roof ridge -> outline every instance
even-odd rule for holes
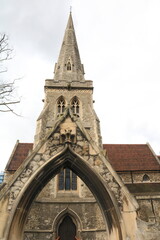
[[[102,145],[146,145],[147,147],[147,143],[144,144],[143,142],[143,144],[139,143],[134,143],[136,144],[132,143],[105,143]]]
[[[147,143],[148,146],[155,158],[160,165],[160,161],[157,155],[156,155],[154,151],[149,143]]]
[[[17,145],[24,144],[34,144],[32,143],[24,142],[22,143],[18,142],[20,143]]]

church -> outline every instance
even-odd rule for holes
[[[84,67],[81,61],[73,23],[72,14],[70,13],[57,63],[54,70],[54,78],[45,80],[45,88],[44,106],[37,120],[34,143],[21,143],[17,141],[5,169],[4,180],[0,187],[0,240],[144,240],[160,240],[160,156],[156,155],[149,144],[103,144],[100,129],[100,122],[93,108],[93,81],[84,79]]]

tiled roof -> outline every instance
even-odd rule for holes
[[[30,150],[32,150],[33,146],[33,144],[31,143],[20,143],[18,142],[15,147],[15,148],[12,153],[11,157],[7,165],[6,170],[9,171],[13,171],[17,170],[24,160],[28,155]]]
[[[105,150],[111,164],[116,171],[139,171],[160,170],[160,165],[156,157],[150,148],[148,144],[104,144],[103,146]]]
[[[147,171],[151,170],[154,171],[160,170],[160,165],[157,160],[160,156],[156,157],[150,148],[148,144],[104,144],[103,146],[109,159],[109,160],[115,171],[123,172],[124,171]],[[10,171],[14,171],[18,169],[18,168],[24,160],[28,155],[30,150],[32,150],[34,144],[30,143],[21,143],[17,142],[6,168],[6,170]]]

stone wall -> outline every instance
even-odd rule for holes
[[[160,183],[160,175],[159,171],[143,171],[135,172],[137,171],[133,171],[131,172],[118,172],[118,173],[122,180],[125,184],[132,183],[140,183],[145,182],[156,183]],[[143,180],[144,175],[146,175],[150,178],[149,179],[148,181]]]
[[[159,240],[160,232],[160,184],[159,186],[160,180],[160,173],[157,171],[142,171],[138,172],[127,172],[119,173],[119,175],[125,184],[127,184],[129,191],[134,195],[138,202],[139,206],[138,214],[139,222],[139,227],[140,231],[142,234],[143,239],[148,240]],[[145,175],[149,176],[145,179],[144,177]]]

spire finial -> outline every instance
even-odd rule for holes
[[[72,13],[72,6],[70,6],[70,13]]]

